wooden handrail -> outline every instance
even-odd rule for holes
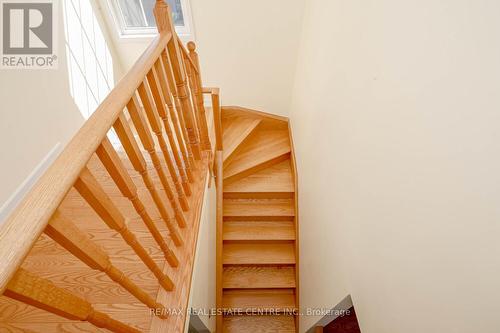
[[[48,224],[49,220],[69,190],[77,179],[80,173],[99,146],[109,130],[125,107],[137,88],[143,81],[146,75],[172,38],[172,33],[165,32],[158,35],[127,74],[123,78],[76,134],[56,160],[0,228],[0,293],[4,292],[8,282],[12,278],[33,245]]]

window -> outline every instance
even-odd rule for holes
[[[111,3],[112,10],[121,35],[122,36],[146,36],[156,34],[156,24],[153,11],[156,1],[154,0],[109,0]],[[176,30],[180,36],[187,36],[191,35],[190,13],[189,11],[188,0],[166,0],[171,9]]]
[[[113,60],[102,31],[92,8],[90,1],[86,0],[64,0],[64,11],[65,41],[68,64],[69,80],[71,94],[77,106],[84,117],[87,118],[94,112],[97,107],[107,96],[114,85],[113,66]]]

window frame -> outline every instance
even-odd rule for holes
[[[129,39],[152,38],[157,34],[157,27],[131,28],[127,28],[119,5],[118,0],[106,0],[109,8],[117,31],[120,39]],[[176,32],[180,38],[184,40],[193,39],[194,35],[190,2],[189,0],[180,0],[184,21],[184,26],[175,26]]]

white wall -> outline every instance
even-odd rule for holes
[[[58,6],[58,70],[0,70],[0,171],[0,207],[11,199],[16,190],[20,189],[21,184],[30,177],[32,172],[58,143],[61,151],[84,122],[84,118],[71,96],[66,52],[63,7],[63,1]],[[105,37],[108,41],[108,47],[113,58],[113,70],[117,81],[123,73],[122,66],[111,41],[110,34],[99,12],[95,12],[97,19]],[[75,87],[75,89],[82,89],[85,94],[85,86]],[[0,216],[4,216],[4,211],[0,211]]]
[[[194,24],[195,38],[200,56],[204,86],[217,86],[221,88],[221,100],[224,105],[238,105],[287,116],[289,110],[289,106],[296,62],[296,57],[301,25],[304,0],[246,1],[218,0],[213,1],[199,0],[190,0]],[[119,39],[106,0],[100,0],[101,8],[113,33],[113,41],[119,51],[126,69],[130,67],[149,44],[150,39]]]
[[[215,317],[207,314],[211,309],[215,308],[216,298],[215,292],[216,264],[216,251],[215,247],[216,243],[216,190],[213,178],[211,188],[206,189],[202,211],[193,273],[192,280],[189,306],[197,311],[198,316],[206,327],[211,331],[215,331]],[[185,331],[187,332],[189,325],[189,317],[186,322]]]
[[[59,6],[59,26],[58,51],[59,65],[57,70],[1,70],[0,77],[0,163],[1,167],[0,178],[0,206],[6,201],[40,162],[58,142],[64,145],[72,136],[83,122],[83,118],[70,95],[64,38],[62,6]]]
[[[291,119],[297,154],[300,183],[301,299],[303,307],[331,307],[350,292],[364,333],[468,333],[472,332],[493,333],[499,331],[500,231],[500,93],[500,40],[499,1],[484,0],[444,0],[440,1],[382,0],[375,1],[309,0],[307,4],[297,72]],[[302,317],[302,331],[314,323],[318,317]]]

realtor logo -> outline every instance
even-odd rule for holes
[[[57,55],[53,52],[57,47],[55,38],[56,32],[55,18],[57,14],[55,0],[26,0],[22,1],[8,0],[0,0],[2,15],[2,55],[1,68],[32,69],[38,69],[57,68]]]

